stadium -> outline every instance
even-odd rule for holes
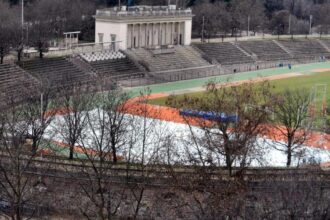
[[[250,40],[216,43],[191,43],[191,31],[192,13],[190,9],[183,10],[177,9],[175,5],[167,6],[133,6],[127,12],[126,7],[98,10],[95,15],[96,23],[95,44],[80,45],[72,33],[66,45],[70,50],[59,51],[51,50],[44,59],[33,58],[33,52],[27,51],[27,57],[31,57],[17,63],[1,65],[3,93],[15,94],[22,91],[17,91],[17,85],[23,81],[33,87],[37,84],[46,85],[54,90],[73,87],[77,84],[96,84],[98,79],[107,80],[109,84],[118,86],[135,94],[139,94],[143,87],[149,87],[152,93],[186,93],[203,90],[208,80],[213,79],[220,83],[241,82],[261,78],[265,80],[286,79],[291,80],[295,77],[325,72],[330,70],[327,60],[330,55],[330,39],[312,39]],[[308,89],[323,83],[323,77],[319,81]],[[325,150],[330,146],[324,146]],[[68,55],[61,54],[72,53]]]
[[[276,36],[217,38],[209,41],[193,38],[193,11],[188,7],[181,7],[176,4],[134,6],[130,0],[127,5],[98,9],[92,17],[95,24],[94,42],[79,42],[80,29],[63,33],[62,43],[46,49],[27,46],[21,50],[23,56],[16,61],[9,52],[0,66],[0,139],[1,143],[0,178],[0,189],[10,189],[5,193],[0,193],[0,216],[33,216],[38,209],[37,218],[53,216],[65,219],[78,219],[83,216],[89,219],[175,219],[289,219],[288,208],[281,207],[281,211],[264,211],[265,207],[278,208],[267,203],[273,192],[280,192],[281,196],[275,198],[285,207],[283,193],[302,201],[309,192],[315,197],[305,199],[316,203],[298,206],[305,210],[306,219],[328,219],[330,211],[328,206],[323,207],[329,200],[330,132],[328,115],[330,75],[330,37],[314,35],[298,36],[290,35]],[[16,206],[17,194],[12,185],[21,181],[34,189],[19,188],[24,196],[24,202]],[[19,176],[7,167],[19,166]],[[307,211],[314,208],[321,210],[321,214]],[[42,198],[50,198],[47,203],[41,203]],[[268,217],[262,218],[260,213],[267,213]]]

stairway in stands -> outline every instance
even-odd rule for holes
[[[301,59],[308,59],[323,56],[330,56],[330,52],[316,40],[308,39],[304,40],[300,39],[292,39],[288,40],[278,40],[277,43],[281,45],[287,49],[292,54],[294,58]]]
[[[330,40],[325,40],[321,39],[323,40],[318,39],[317,41],[329,52],[330,52]]]
[[[248,55],[236,46],[231,43],[227,42],[223,43],[218,43],[198,44],[194,45],[199,48],[201,50],[211,59],[216,59],[220,64],[224,65],[243,64],[248,63],[252,63],[256,62],[252,59],[252,57]]]
[[[139,78],[144,76],[144,71],[140,70],[138,66],[133,62],[123,53],[119,51],[104,51],[98,52],[81,54],[80,57],[84,60],[86,65],[89,65],[91,70],[96,73],[99,77],[109,79],[116,81],[130,79]]]
[[[273,41],[267,40],[263,41],[244,41],[238,42],[238,43],[242,49],[243,47],[243,49],[251,54],[255,54],[256,58],[260,61],[272,61],[283,60],[287,60],[291,59],[291,56],[281,47]]]

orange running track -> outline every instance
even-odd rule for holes
[[[141,102],[142,98],[138,97],[130,100],[127,105],[127,113],[134,115],[140,116],[144,116],[155,119],[183,124],[187,124],[188,123],[195,126],[199,126],[202,119],[196,119],[184,117],[181,116],[178,109],[162,106],[148,104]],[[330,135],[318,132],[310,132],[305,143],[306,146],[308,146],[321,149],[330,150]],[[282,134],[281,129],[285,128],[275,128],[269,125],[263,125],[266,126],[264,130],[267,131],[264,135],[265,138],[275,141],[285,141],[285,138]],[[152,94],[146,97],[146,99],[154,99],[169,96],[165,93],[161,93],[159,94]]]

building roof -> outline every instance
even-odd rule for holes
[[[97,19],[124,21],[136,19],[141,20],[155,19],[174,18],[187,18],[191,19],[193,15],[191,8],[184,9],[176,8],[176,5],[171,5],[167,6],[134,6],[128,7],[124,6],[120,8],[118,7],[108,8],[97,10],[95,17]]]

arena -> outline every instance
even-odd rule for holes
[[[281,36],[274,34],[251,36],[248,28],[246,37],[232,36],[227,39],[223,37],[205,40],[203,30],[201,39],[194,38],[194,14],[191,8],[169,3],[162,5],[134,5],[130,0],[123,6],[120,2],[113,7],[97,8],[93,16],[93,42],[79,42],[86,29],[64,32],[59,42],[49,42],[44,46],[39,38],[39,46],[22,45],[22,49],[12,46],[0,66],[0,188],[0,216],[13,216],[13,220],[22,217],[77,219],[186,219],[289,219],[295,203],[302,204],[293,220],[305,215],[310,219],[329,218],[329,203],[330,131],[329,108],[330,82],[330,37],[310,34],[302,36],[291,34]],[[22,193],[16,193],[15,183],[20,185],[17,190]],[[37,26],[40,21],[26,25]],[[12,55],[21,53],[16,60]],[[295,200],[286,202],[291,195]]]
[[[167,92],[166,94],[195,92],[205,90],[204,85],[211,79],[220,82],[241,82],[260,78],[264,80],[268,79],[272,80],[290,77],[285,74],[308,74],[317,71],[326,71],[330,69],[330,65],[327,61],[330,55],[330,39],[286,39],[248,40],[218,43],[191,43],[191,33],[192,13],[190,9],[183,10],[177,9],[175,5],[167,6],[138,6],[130,7],[128,11],[126,6],[100,10],[96,11],[96,18],[95,44],[77,44],[77,39],[70,37],[66,47],[71,49],[60,52],[50,50],[43,59],[33,58],[33,52],[26,54],[31,57],[15,63],[1,65],[2,81],[2,94],[15,94],[20,97],[17,87],[22,81],[32,87],[37,84],[46,85],[54,90],[61,89],[67,89],[77,84],[97,84],[99,79],[109,82],[109,88],[114,85],[130,91],[132,95],[137,94],[145,87],[151,88],[151,93]],[[322,163],[326,162],[327,158],[323,158]],[[290,70],[287,65],[294,66]]]

